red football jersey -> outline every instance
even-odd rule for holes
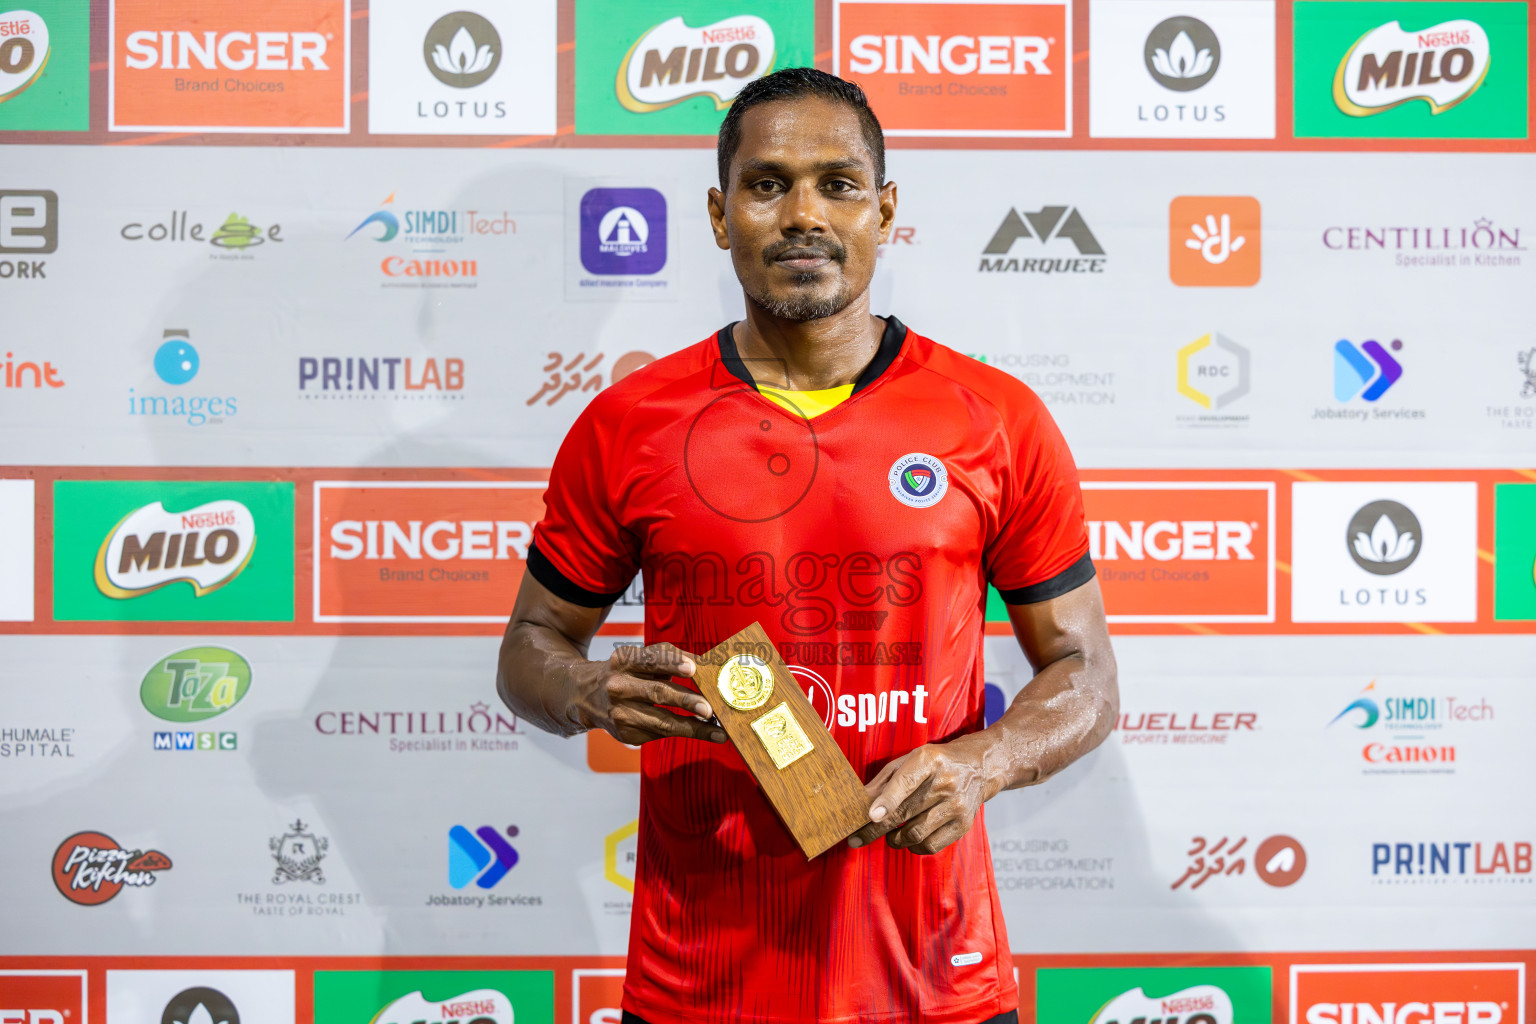
[[[983,629],[987,582],[1012,603],[1034,603],[1072,590],[1093,577],[1076,468],[1056,425],[1033,391],[1005,373],[911,332],[892,316],[877,354],[847,400],[810,420],[797,416],[757,393],[728,328],[702,342],[648,365],[595,397],[561,445],[528,556],[528,570],[555,594],[586,607],[612,604],[643,573],[646,643],[669,641],[697,655],[757,620],[774,641],[861,778],[869,780],[889,761],[925,743],[946,741],[984,727]],[[761,793],[733,746],[667,738],[643,745],[638,854],[624,1008],[651,1021],[908,1021],[974,1024],[1018,1006],[1013,969],[982,815],[964,838],[931,857],[877,843],[854,851],[841,844],[809,863]]]

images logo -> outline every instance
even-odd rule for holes
[[[437,80],[456,89],[472,88],[488,80],[499,67],[502,54],[501,38],[494,25],[484,17],[470,11],[458,11],[443,16],[433,23],[422,44],[428,69]]]
[[[1104,251],[1077,208],[1066,206],[1045,206],[1038,211],[1025,213],[1022,218],[1016,209],[1011,208],[984,249],[978,270],[1045,273],[1101,273],[1106,262]],[[1002,259],[1012,251],[1015,242],[1027,238],[1035,238],[1043,245],[1068,239],[1082,258]]]
[[[1403,376],[1403,366],[1376,340],[1366,340],[1358,348],[1346,340],[1339,340],[1334,347],[1334,392],[1336,400],[1344,403],[1357,396],[1368,402],[1375,402]],[[1393,351],[1400,351],[1404,344],[1398,339],[1393,339],[1390,344]]]
[[[1290,968],[1290,1024],[1346,1024],[1351,1021],[1385,1020],[1394,1014],[1405,1019],[1463,1022],[1467,1024],[1524,1024],[1525,963],[1431,963],[1401,962],[1388,964],[1295,964]]]
[[[1373,29],[1348,50],[1340,62],[1333,83],[1333,98],[1341,111],[1353,117],[1368,117],[1419,98],[1428,104],[1431,114],[1436,116],[1470,97],[1483,83],[1488,69],[1490,48],[1487,34],[1478,23],[1458,18],[1417,32],[1405,32],[1396,20]]]
[[[230,649],[208,646],[181,650],[155,663],[146,674],[141,684],[140,697],[144,708],[157,717],[174,722],[201,722],[221,715],[239,703],[249,691],[252,670],[245,658]]]
[[[220,424],[238,412],[236,397],[171,395],[140,395],[130,386],[128,409],[130,416],[157,417],[184,417],[188,425],[196,427],[208,424]],[[157,349],[152,360],[153,369],[162,382],[177,387],[185,386],[196,377],[200,368],[200,356],[190,341],[190,333],[184,329],[165,329],[162,336],[165,340]]]
[[[1352,517],[1346,532],[1346,540],[1354,562],[1368,572],[1378,575],[1394,575],[1409,567],[1418,557],[1422,533],[1419,521],[1410,508],[1398,502],[1383,500],[1371,502],[1361,507]]]
[[[834,72],[861,85],[890,135],[979,136],[1061,136],[1070,135],[1071,45],[1066,3],[919,4],[841,0],[834,7]]]
[[[149,887],[158,880],[157,872],[170,869],[173,865],[168,857],[158,851],[124,850],[110,837],[98,832],[80,832],[64,840],[57,849],[53,859],[53,879],[60,893],[72,902],[89,906],[102,904],[114,898],[123,887]]]
[[[1260,280],[1261,207],[1257,198],[1242,196],[1211,197],[1181,196],[1170,203],[1170,278],[1178,286],[1252,286]]]
[[[39,256],[56,251],[58,242],[58,200],[56,192],[45,190],[0,190],[0,254],[19,254],[25,256]],[[0,280],[17,279],[46,279],[46,261],[33,259],[0,259]]]
[[[518,862],[519,854],[492,826],[481,826],[473,832],[461,825],[454,825],[448,833],[448,870],[449,884],[455,889],[463,889],[473,881],[480,889],[489,889],[497,885]],[[519,831],[516,826],[507,826],[506,835],[515,838]]]
[[[89,5],[72,0],[24,0],[21,9],[0,10],[0,130],[83,131],[89,129]]]
[[[893,496],[900,502],[913,508],[928,508],[938,503],[947,492],[947,471],[941,460],[923,453],[909,453],[896,460],[888,471],[888,485]]]
[[[1225,336],[1212,332],[1179,349],[1177,363],[1178,390],[1180,394],[1206,409],[1222,409],[1248,393],[1250,385],[1250,356],[1248,350]],[[1220,358],[1218,352],[1225,352],[1229,358]]]
[[[649,188],[594,188],[585,193],[580,204],[580,253],[582,266],[593,275],[646,275],[658,273],[667,262],[667,207],[665,198],[659,191]]]
[[[0,1019],[18,1024],[83,1024],[87,1019],[87,971],[81,970],[0,970]]]
[[[102,594],[117,599],[131,599],[177,582],[188,582],[199,598],[233,581],[249,564],[257,540],[254,516],[246,506],[235,500],[219,500],[172,514],[158,501],[130,512],[107,535],[98,552],[95,567],[95,581]]]
[[[321,865],[329,846],[328,838],[316,836],[301,820],[296,820],[283,835],[272,837],[269,841],[269,848],[276,864],[274,875],[272,879],[273,884],[302,881],[322,885],[326,882]]]
[[[1219,40],[1207,24],[1194,17],[1176,16],[1160,22],[1148,36],[1145,45],[1145,59],[1147,70],[1159,84],[1171,90],[1185,92],[1197,89],[1209,82],[1220,66],[1221,52]]]
[[[747,83],[768,73],[776,51],[772,26],[763,18],[743,13],[696,29],[687,25],[682,17],[674,17],[645,32],[633,45],[620,66],[615,86],[619,103],[626,109],[640,114],[664,109],[694,97],[711,98],[716,110],[724,110]]]

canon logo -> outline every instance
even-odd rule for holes
[[[326,37],[319,32],[227,32],[151,31],[130,32],[126,40],[125,67],[139,70],[153,68],[187,70],[197,66],[205,69],[295,71],[310,69],[325,71],[330,69],[324,59],[328,45]]]
[[[937,75],[942,71],[955,75],[986,74],[1051,75],[1047,65],[1052,41],[1040,36],[979,36],[957,35],[945,37],[935,34],[920,38],[910,35],[866,35],[855,36],[850,42],[849,71],[856,74],[913,74],[919,71]]]
[[[1150,558],[1158,561],[1183,560],[1254,560],[1250,546],[1256,524],[1240,521],[1155,521],[1149,524],[1142,520],[1128,522],[1089,520],[1088,525],[1092,558],[1096,561],[1114,561],[1124,557],[1135,560]]]
[[[424,557],[440,561],[455,559],[476,560],[506,560],[514,556],[525,561],[532,532],[530,524],[524,521],[466,521],[436,520],[426,524],[421,519],[403,523],[391,520],[343,520],[332,525],[330,557],[346,560],[362,558],[371,560],[404,558],[418,561]]]
[[[1491,1001],[1437,1002],[1431,1003],[1420,1002],[1392,1003],[1315,1003],[1307,1008],[1306,1017],[1307,1024],[1500,1024],[1503,1014],[1499,1004]]]

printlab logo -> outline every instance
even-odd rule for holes
[[[1260,280],[1261,207],[1257,198],[1242,196],[1215,197],[1182,196],[1170,203],[1170,278],[1178,286],[1252,286]]]
[[[169,1000],[162,1013],[162,1024],[240,1024],[241,1020],[239,1012],[232,1000],[224,993],[217,989],[204,986],[198,986],[181,991]]]
[[[593,275],[650,275],[660,271],[667,262],[667,209],[665,197],[658,190],[647,188],[593,188],[582,197],[580,219],[580,252],[582,266]]]
[[[1201,88],[1215,76],[1221,61],[1221,47],[1216,35],[1205,22],[1193,17],[1177,16],[1161,21],[1146,38],[1145,61],[1148,72],[1162,87],[1179,92],[1188,92]]]
[[[158,880],[157,872],[172,868],[171,860],[160,851],[125,850],[113,839],[101,832],[79,832],[65,839],[56,850],[52,864],[53,879],[60,893],[76,904],[91,906],[102,904],[114,898],[125,887],[149,887]]]
[[[55,192],[48,190],[0,190],[0,256],[7,254],[29,257],[41,256],[56,251],[58,243],[58,198]],[[28,258],[16,259],[0,258],[0,280],[15,279],[46,279],[46,261]]]
[[[1357,347],[1347,340],[1339,340],[1334,347],[1334,396],[1338,402],[1347,402],[1357,397],[1367,402],[1376,402],[1403,376],[1403,366],[1377,340],[1367,340]],[[1395,352],[1400,352],[1403,346],[1401,339],[1392,339],[1389,347]]]
[[[1531,884],[1533,869],[1533,844],[1528,841],[1499,841],[1489,842],[1465,840],[1440,842],[1372,842],[1371,874],[1376,885],[1442,884],[1453,879],[1475,884]],[[1491,1016],[1486,1018],[1491,1024],[1499,1019]]]
[[[1181,395],[1207,410],[1222,410],[1246,395],[1250,388],[1250,354],[1248,349],[1222,334],[1211,332],[1180,348],[1177,358],[1177,388]],[[1246,416],[1236,417],[1226,416],[1219,419],[1234,423],[1246,421]],[[1207,424],[1219,418],[1213,417],[1198,417],[1197,422]]]
[[[450,886],[457,890],[463,889],[473,882],[479,889],[490,889],[497,885],[518,862],[519,852],[492,826],[481,826],[473,832],[461,825],[454,825],[448,833],[448,877]],[[505,828],[507,837],[516,837],[519,831],[516,825]]]
[[[291,882],[307,882],[319,885],[326,884],[322,864],[329,847],[328,838],[315,835],[301,819],[297,819],[283,834],[269,838],[269,848],[276,865],[271,883],[280,885]]]
[[[412,357],[299,357],[299,393],[306,399],[327,400],[376,399],[382,395],[398,400],[462,400],[465,383],[465,362],[462,358]]]
[[[888,484],[892,494],[898,501],[913,508],[928,508],[938,503],[947,491],[947,471],[941,460],[923,453],[910,453],[893,462],[888,474]]]
[[[1423,530],[1418,519],[1406,505],[1390,500],[1379,500],[1363,505],[1351,519],[1347,529],[1347,540],[1351,557],[1358,566],[1375,575],[1394,575],[1408,568],[1419,556]]]
[[[1249,848],[1247,837],[1230,838],[1225,836],[1214,842],[1202,836],[1195,836],[1186,855],[1190,860],[1189,866],[1169,888],[1178,889],[1193,878],[1188,890],[1197,890],[1212,878],[1244,874],[1251,854],[1254,874],[1267,885],[1279,888],[1287,887],[1297,882],[1305,872],[1307,861],[1306,853],[1301,843],[1290,836],[1276,834]]]
[[[1011,207],[983,250],[978,270],[982,272],[1101,273],[1107,260],[1104,251],[1077,207],[1067,206],[1044,206],[1038,211],[1021,213]],[[1069,240],[1080,258],[1003,258],[1011,253],[1016,242],[1025,239],[1034,239],[1044,246]],[[1058,253],[1063,247],[1058,244],[1051,250]]]
[[[128,409],[130,417],[181,418],[192,427],[221,423],[238,412],[236,396],[189,395],[179,391],[168,394],[139,394],[130,386]],[[164,383],[178,389],[192,382],[200,371],[200,356],[190,339],[190,331],[183,329],[165,329],[162,334],[163,340],[153,356],[152,365],[156,375]]]
[[[493,76],[500,65],[502,54],[501,38],[494,25],[481,15],[467,11],[458,11],[443,16],[433,23],[423,42],[424,55],[428,69],[437,80],[453,88],[466,89],[479,85]]]

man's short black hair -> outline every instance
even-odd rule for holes
[[[748,109],[764,103],[814,96],[851,106],[858,114],[865,141],[872,155],[877,186],[885,183],[885,164],[883,131],[862,90],[858,85],[808,66],[783,69],[748,83],[733,102],[720,128],[717,146],[717,156],[721,190],[727,190],[731,162],[739,147],[741,139],[740,121]]]

